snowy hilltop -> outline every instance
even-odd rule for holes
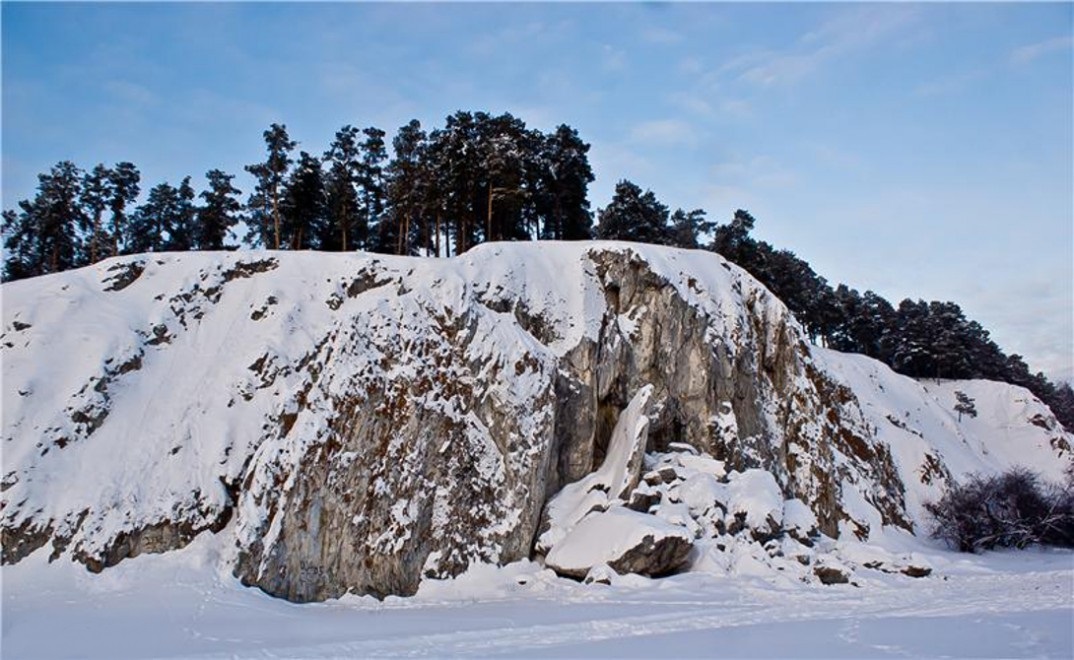
[[[784,305],[747,273],[713,253],[626,243],[488,243],[450,260],[295,252],[164,253],[111,259],[90,267],[3,285],[3,563],[17,563],[37,551],[99,572],[139,554],[175,551],[204,533],[225,535],[234,548],[230,569],[244,583],[298,602],[352,594],[413,595],[424,578],[455,577],[475,565],[533,559],[566,576],[606,583],[611,572],[662,575],[685,571],[778,570],[810,583],[846,582],[857,569],[925,576],[930,569],[909,553],[828,551],[834,539],[879,543],[886,535],[928,534],[923,504],[939,497],[953,478],[1023,465],[1056,480],[1070,463],[1073,440],[1044,405],[1024,389],[988,381],[917,381],[897,375],[877,361],[813,347]],[[968,395],[976,404],[977,416],[962,416],[955,406]]]

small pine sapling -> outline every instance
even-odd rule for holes
[[[957,402],[953,409],[959,414],[958,421],[961,422],[963,414],[971,417],[976,417],[977,413],[975,406],[975,400],[961,391],[955,391]]]

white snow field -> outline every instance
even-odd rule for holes
[[[875,571],[857,572],[854,585],[810,586],[777,574],[721,576],[697,571],[659,579],[628,576],[613,578],[613,585],[585,585],[561,578],[529,562],[498,568],[478,566],[453,581],[426,582],[412,598],[349,597],[317,604],[293,604],[241,586],[228,572],[222,535],[204,534],[185,549],[162,555],[142,555],[96,575],[69,561],[47,565],[45,550],[3,570],[2,657],[7,658],[284,658],[447,657],[771,657],[818,658],[923,657],[1074,657],[1074,556],[1069,552],[1034,550],[968,556],[935,549],[924,553],[935,574],[918,579]],[[922,545],[905,536],[890,541],[921,550]],[[854,542],[841,549],[852,554],[866,548]]]

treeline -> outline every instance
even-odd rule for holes
[[[4,213],[5,279],[11,280],[84,266],[112,256],[150,251],[234,249],[225,240],[240,221],[247,225],[246,245],[276,249],[365,250],[394,254],[453,255],[484,241],[591,238],[592,223],[587,190],[594,177],[587,158],[589,147],[570,126],[562,125],[550,134],[527,128],[523,121],[509,114],[458,112],[447,118],[445,126],[427,133],[416,119],[401,127],[391,141],[393,154],[390,159],[384,130],[343,126],[323,155],[299,151],[283,125],[274,124],[264,132],[265,160],[245,167],[256,183],[244,204],[232,182],[234,176],[215,169],[207,173],[208,189],[196,195],[187,176],[176,188],[166,181],[151,188],[142,204],[134,207],[140,193],[141,176],[134,164],[98,165],[87,173],[66,160],[40,176],[37,196]]]
[[[710,222],[703,210],[671,210],[631,181],[619,181],[609,205],[599,210],[594,228],[587,187],[594,179],[587,155],[590,147],[571,126],[562,125],[549,134],[529,128],[513,115],[458,111],[428,133],[416,119],[399,128],[389,145],[383,129],[343,126],[320,156],[299,149],[284,125],[274,124],[264,131],[265,159],[244,168],[254,177],[254,189],[243,202],[232,175],[215,168],[206,173],[207,188],[196,193],[188,176],[176,186],[164,181],[150,188],[140,204],[141,178],[137,167],[128,161],[84,171],[66,160],[40,176],[36,196],[3,213],[6,281],[82,267],[112,256],[144,252],[236,249],[229,239],[240,222],[248,228],[243,243],[258,248],[336,251],[363,250],[392,254],[452,256],[485,241],[616,239],[713,250],[746,269],[785,302],[813,340],[839,350],[866,354],[911,377],[993,379],[1024,386],[1048,404],[1068,429],[1074,429],[1074,391],[1066,384],[1055,386],[1039,373],[1033,374],[1020,356],[1004,354],[983,328],[953,303],[904,300],[896,307],[873,291],[859,292],[842,284],[833,287],[798,256],[751,237],[755,219],[740,209],[726,225]]]

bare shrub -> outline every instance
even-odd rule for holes
[[[1074,478],[1063,485],[1044,482],[1033,472],[1023,468],[1015,468],[998,475],[972,475],[962,484],[953,484],[939,501],[925,504],[925,508],[935,521],[932,537],[942,539],[962,552],[974,552],[1001,547],[1023,548],[1035,544],[1074,547]]]

